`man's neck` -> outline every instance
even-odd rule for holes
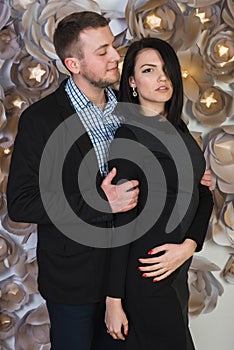
[[[84,95],[97,106],[98,106],[102,109],[104,109],[106,104],[107,100],[105,92],[105,88],[100,88],[90,84],[83,82],[82,83],[82,84],[73,77],[73,80],[74,82]]]

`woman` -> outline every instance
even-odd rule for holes
[[[169,44],[159,39],[145,38],[130,45],[125,58],[120,85],[120,102],[135,103],[135,108],[123,108],[127,123],[118,129],[115,137],[136,141],[134,154],[138,155],[138,165],[123,159],[110,160],[110,167],[115,166],[118,170],[118,176],[116,180],[138,178],[140,183],[140,194],[137,209],[126,213],[116,214],[114,226],[118,227],[130,222],[135,235],[129,244],[112,249],[108,285],[105,320],[108,332],[115,339],[120,339],[117,349],[148,350],[183,350],[194,349],[189,332],[187,318],[188,291],[187,284],[187,271],[194,252],[201,250],[213,205],[212,196],[208,188],[199,183],[205,169],[205,162],[201,150],[193,139],[181,118],[183,102],[183,91],[180,67],[177,56]],[[166,234],[167,225],[175,205],[178,193],[178,176],[175,163],[165,144],[152,135],[162,135],[166,143],[171,134],[168,122],[182,138],[190,155],[193,170],[184,181],[193,181],[192,198],[186,215],[170,234]],[[144,208],[149,193],[154,194],[152,198],[163,198],[162,185],[153,171],[150,172],[152,179],[147,178],[145,172],[157,157],[166,179],[165,204],[157,221],[146,233],[142,232],[142,222],[137,218]],[[118,147],[113,143],[111,151],[112,158],[118,158]],[[176,154],[176,144],[174,156],[179,157],[184,155]],[[153,215],[154,205],[150,209]],[[156,208],[154,215],[158,214]],[[146,258],[138,260],[142,256]]]

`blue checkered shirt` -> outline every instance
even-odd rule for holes
[[[120,125],[120,118],[113,114],[113,111],[117,103],[116,97],[112,90],[108,88],[105,90],[107,98],[107,102],[103,111],[85,96],[70,77],[66,83],[65,90],[74,108],[85,128],[90,138],[97,156],[100,171],[102,175],[106,176],[108,173],[108,166],[107,164],[110,144],[114,137],[116,131]]]

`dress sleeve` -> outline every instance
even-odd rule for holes
[[[196,252],[199,252],[202,248],[205,238],[209,222],[213,207],[213,199],[212,194],[208,187],[201,184],[198,185],[199,195],[199,204],[194,218],[190,226],[187,231],[185,238],[188,238],[194,240],[197,244]]]

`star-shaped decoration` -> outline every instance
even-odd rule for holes
[[[218,53],[220,57],[225,57],[223,56],[227,57],[229,53],[229,47],[226,46],[222,44],[218,44],[217,46],[218,50]]]
[[[23,100],[18,96],[12,103],[14,107],[16,107],[20,109],[22,108],[22,105],[26,103],[24,100]]]
[[[30,73],[29,79],[32,80],[30,79],[35,79],[37,82],[41,82],[42,78],[42,77],[46,72],[46,70],[42,69],[41,65],[39,62],[36,67],[29,67],[28,69]]]
[[[200,100],[201,103],[206,104],[206,107],[209,108],[210,108],[213,103],[217,103],[218,102],[214,97],[214,92],[211,93],[211,94],[204,98]]]
[[[204,12],[199,12],[199,9],[196,9],[195,12],[195,16],[199,17],[202,24],[203,24],[210,21],[210,19],[208,18],[206,18],[206,13]]]
[[[163,29],[162,24],[162,19],[154,14],[154,13],[150,14],[145,18],[144,24],[149,28],[152,30],[161,30]]]

